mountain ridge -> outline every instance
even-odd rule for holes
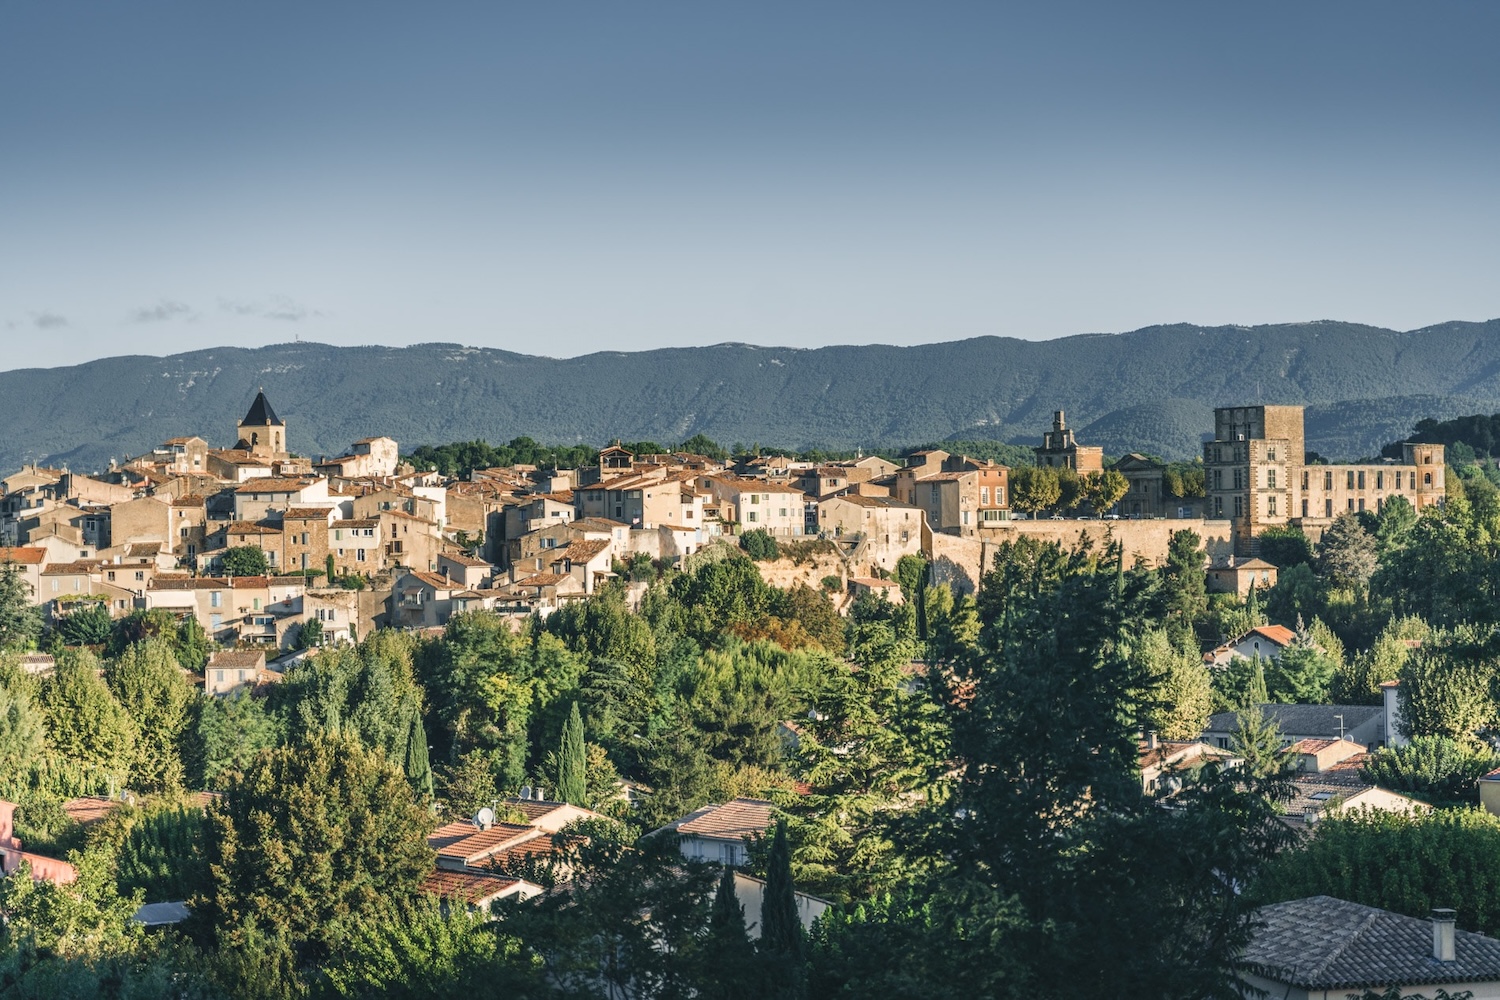
[[[303,341],[257,348],[215,347],[163,356],[131,354],[61,367],[0,371],[0,468],[34,461],[88,469],[148,450],[167,438],[197,432],[216,446],[229,446],[233,427],[262,385],[289,426],[291,447],[302,454],[335,454],[360,437],[387,433],[407,447],[481,438],[501,442],[522,434],[551,443],[651,438],[667,445],[701,432],[723,441],[795,447],[854,448],[982,438],[1037,444],[1055,409],[1066,410],[1083,443],[1102,445],[1111,454],[1135,450],[1192,457],[1217,405],[1263,402],[1308,405],[1308,448],[1339,458],[1373,454],[1419,419],[1500,410],[1500,320],[1444,323],[1405,332],[1335,321],[1250,326],[1157,325],[1117,334],[1081,334],[1041,342],[993,336],[921,345],[837,345],[797,349],[730,343],[554,358],[445,342],[340,347]]]

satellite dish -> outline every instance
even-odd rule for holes
[[[473,819],[474,824],[482,830],[486,830],[493,824],[495,817],[494,811],[489,807],[483,807],[478,810]]]
[[[520,790],[520,798],[523,800],[529,800],[532,796],[532,790],[531,786],[523,786]]]

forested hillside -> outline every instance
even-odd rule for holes
[[[406,447],[465,440],[505,441],[525,435],[550,444],[598,444],[616,438],[677,443],[701,432],[723,443],[804,448],[901,447],[948,438],[1038,443],[1055,409],[1064,409],[1083,440],[1115,454],[1137,449],[1176,458],[1194,455],[1216,405],[1262,402],[1308,404],[1308,447],[1332,458],[1373,454],[1419,419],[1500,410],[1500,321],[1448,324],[1407,332],[1333,322],[1254,327],[1157,326],[1119,335],[1090,335],[1038,342],[991,338],[909,347],[761,348],[740,344],[554,359],[440,343],[401,348],[284,344],[254,350],[219,348],[162,358],[129,355],[71,367],[0,372],[0,467],[38,460],[87,470],[148,449],[166,438],[195,432],[224,447],[256,390],[263,385],[290,427],[292,447],[303,454],[338,453],[352,441],[376,433],[395,437]]]

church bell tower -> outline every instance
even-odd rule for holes
[[[236,448],[247,451],[256,456],[268,459],[279,457],[286,453],[285,424],[276,414],[269,403],[262,388],[258,393],[245,417],[239,422],[236,429],[237,439]]]

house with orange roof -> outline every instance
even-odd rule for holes
[[[1253,628],[1231,641],[1213,649],[1203,655],[1204,663],[1215,668],[1224,668],[1235,658],[1273,660],[1278,658],[1281,652],[1296,641],[1296,633],[1290,628],[1280,625],[1265,625]]]
[[[44,547],[0,547],[0,565],[8,565],[13,567],[28,587],[34,601],[38,601],[41,590],[41,573],[48,562],[48,552]]]
[[[601,818],[597,813],[564,803],[546,801],[539,798],[509,798],[497,803],[510,821],[496,821],[494,809],[484,809],[472,819],[442,824],[427,837],[437,857],[434,872],[424,881],[422,889],[447,901],[459,901],[473,908],[484,908],[496,900],[513,897],[524,899],[541,893],[540,878],[544,872],[550,877],[566,877],[566,868],[559,865],[558,838],[564,829],[577,821]]]
[[[775,806],[769,801],[750,798],[737,798],[729,802],[705,806],[648,834],[652,836],[672,832],[678,836],[680,852],[684,858],[733,866],[744,865],[748,859],[746,842],[763,836],[773,823]]]
[[[1143,791],[1147,794],[1168,796],[1179,790],[1204,766],[1212,764],[1222,767],[1230,767],[1240,762],[1240,758],[1231,752],[1199,741],[1188,742],[1160,740],[1155,733],[1148,733],[1138,744],[1138,767],[1140,771]]]
[[[1283,752],[1288,755],[1292,769],[1300,773],[1319,773],[1329,771],[1352,758],[1368,756],[1368,748],[1364,745],[1343,737],[1335,738],[1304,738],[1286,747]]]

